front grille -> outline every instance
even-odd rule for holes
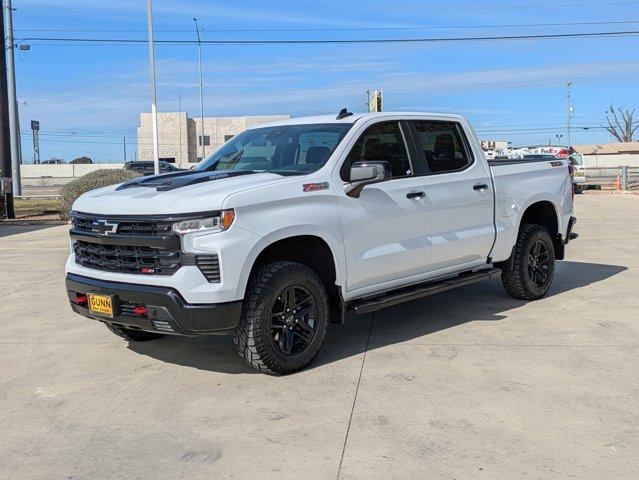
[[[115,272],[139,274],[172,275],[181,267],[181,253],[177,250],[169,250],[136,245],[105,244],[76,240],[74,244],[76,263],[89,268]]]
[[[209,283],[221,283],[219,258],[216,254],[198,255],[181,252],[181,237],[172,231],[172,225],[176,220],[185,218],[196,218],[216,214],[214,212],[173,217],[129,217],[125,216],[113,217],[72,211],[72,227],[70,233],[73,243],[76,263],[89,268],[119,273],[153,275],[172,275],[183,266],[197,266]]]
[[[209,283],[219,283],[221,279],[219,260],[217,255],[197,255],[195,258],[195,263]]]
[[[117,220],[117,234],[122,235],[149,235],[153,236],[171,233],[172,223],[164,221],[121,221]],[[96,228],[94,224],[98,219],[91,216],[86,216],[76,215],[73,219],[73,229],[79,232],[86,233],[96,232]]]

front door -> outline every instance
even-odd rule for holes
[[[349,260],[347,270],[347,292],[378,285],[382,286],[394,281],[406,282],[407,277],[425,273],[430,254],[429,235],[429,206],[424,177],[415,175],[415,164],[409,155],[406,140],[408,133],[398,121],[387,121],[374,124],[366,129],[358,139],[345,161],[342,172],[348,172],[352,163],[362,161],[386,161],[390,166],[393,179],[365,186],[357,198],[346,196],[338,196],[346,254]]]

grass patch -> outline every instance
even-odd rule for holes
[[[38,217],[55,215],[56,219],[59,218],[59,214],[61,209],[61,203],[59,198],[16,198],[14,201],[14,207],[16,219],[24,219],[32,217]]]

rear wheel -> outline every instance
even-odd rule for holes
[[[268,264],[260,268],[252,277],[244,303],[242,317],[233,337],[239,354],[249,364],[260,371],[273,374],[287,374],[301,369],[308,365],[318,353],[324,339],[328,322],[329,308],[327,295],[322,281],[314,271],[305,265],[286,261],[281,261]]]
[[[514,298],[524,300],[535,300],[544,296],[550,287],[554,276],[555,266],[555,254],[553,242],[548,232],[543,226],[530,224],[521,225],[515,248],[512,270],[502,272],[502,282],[508,294]]]
[[[110,331],[116,335],[130,341],[145,341],[154,340],[165,336],[162,334],[152,332],[148,332],[140,330],[131,329],[118,325],[106,323],[105,324]]]

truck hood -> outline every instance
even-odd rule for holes
[[[121,215],[149,215],[208,211],[221,209],[224,201],[230,194],[244,190],[274,184],[293,181],[295,177],[284,177],[278,174],[227,171],[205,172],[187,171],[137,178],[119,185],[110,186],[90,191],[79,197],[73,205],[73,210],[87,213]]]

